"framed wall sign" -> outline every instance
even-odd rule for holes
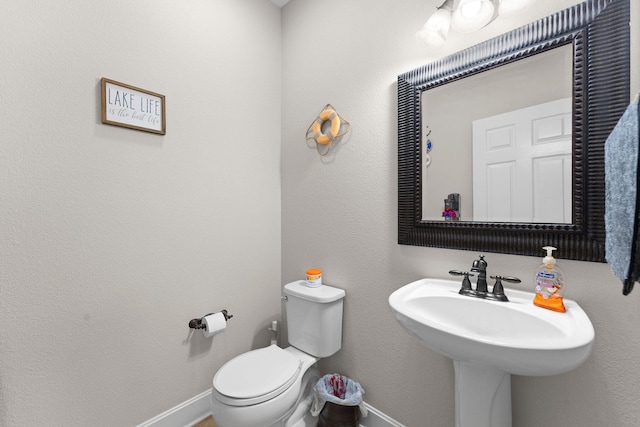
[[[129,85],[114,81],[103,77],[101,81],[102,93],[102,123],[164,135],[166,131],[165,96]]]

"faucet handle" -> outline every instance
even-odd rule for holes
[[[459,276],[469,276],[473,277],[474,276],[473,274],[469,272],[465,272],[457,270],[450,270],[449,273],[450,275]]]
[[[462,285],[459,291],[459,294],[464,295],[473,295],[474,293],[471,283],[468,276],[475,276],[469,272],[464,272],[456,270],[449,270],[449,274],[456,276],[464,276],[463,280]]]
[[[507,302],[509,301],[506,295],[505,295],[503,286],[501,280],[505,279],[501,276],[490,276],[491,278],[496,280],[491,293],[487,294],[486,298],[491,300]]]
[[[500,279],[506,282],[511,283],[521,283],[521,279],[511,276],[491,276],[491,278]]]
[[[497,276],[490,276],[491,278],[496,280],[491,293],[487,294],[487,298],[493,300],[506,302],[509,301],[507,297],[504,292],[504,289],[502,283],[502,279],[506,282],[513,283],[520,283],[521,281],[520,279],[512,276],[501,276],[495,275]]]

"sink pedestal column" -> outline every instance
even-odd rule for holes
[[[484,365],[458,361],[454,360],[455,380],[455,427],[512,427],[511,400],[511,375],[503,371]]]

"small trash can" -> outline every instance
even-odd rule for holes
[[[366,409],[363,404],[363,397],[364,391],[360,384],[346,377],[336,374],[328,374],[319,379],[314,389],[314,402],[311,409],[311,414],[318,417],[318,427],[358,427],[361,415],[366,417]]]

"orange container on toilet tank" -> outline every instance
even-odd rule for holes
[[[317,287],[321,286],[322,282],[322,271],[321,269],[317,269],[313,268],[315,269],[310,269],[306,271],[306,280],[307,286],[312,287]]]

